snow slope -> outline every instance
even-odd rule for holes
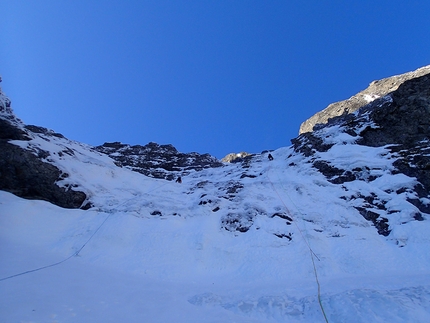
[[[29,149],[38,148],[52,152],[48,160],[70,176],[57,183],[68,188],[76,185],[88,195],[94,207],[87,211],[63,209],[46,202],[25,200],[0,190],[0,322],[317,322],[430,322],[430,227],[428,219],[413,221],[413,206],[404,204],[404,196],[386,192],[393,209],[402,211],[390,214],[391,235],[384,237],[353,207],[355,202],[344,198],[347,191],[351,195],[368,191],[395,192],[396,187],[414,186],[414,180],[401,174],[391,175],[391,157],[384,148],[359,147],[345,137],[323,155],[344,167],[360,167],[365,165],[378,170],[378,179],[370,183],[353,181],[342,185],[332,184],[302,156],[288,147],[271,152],[275,159],[269,162],[265,156],[254,156],[249,165],[233,164],[192,173],[182,179],[182,184],[149,178],[124,168],[117,167],[110,158],[94,151],[91,147],[62,138],[38,134],[30,142],[12,141],[17,145]],[[344,135],[334,127],[329,130],[331,138]]]

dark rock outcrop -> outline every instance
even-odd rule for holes
[[[42,161],[40,157],[29,151],[8,143],[3,138],[0,142],[0,190],[4,190],[24,198],[45,200],[64,208],[86,208],[82,205],[86,199],[86,195],[82,192],[64,188],[56,185],[57,181],[68,176],[51,164]]]
[[[171,180],[188,174],[193,170],[198,171],[206,168],[215,167],[221,167],[223,164],[214,157],[208,154],[190,153],[180,153],[171,145],[161,145],[151,142],[144,146],[138,145],[133,146],[117,142],[107,143],[94,148],[98,151],[108,155],[115,160],[117,165],[121,167],[125,167],[150,177]]]
[[[313,131],[315,126],[319,124],[326,124],[330,118],[347,115],[355,111],[376,99],[383,97],[392,92],[398,89],[398,87],[406,81],[430,73],[430,66],[426,66],[411,72],[386,78],[378,81],[374,81],[370,83],[369,87],[348,99],[343,101],[336,102],[331,104],[326,108],[302,123],[300,127],[299,134]]]
[[[430,158],[428,154],[430,147],[430,73],[405,82],[395,91],[388,96],[376,100],[358,110],[356,114],[331,119],[324,127],[339,124],[345,125],[345,132],[354,133],[358,136],[356,143],[360,145],[375,147],[387,146],[396,157],[394,164],[399,172],[411,177],[416,177],[424,187],[426,192],[430,192]],[[316,150],[321,150],[324,144],[314,146]],[[358,132],[362,125],[371,122],[371,123]]]
[[[410,196],[404,199],[417,208],[417,212],[413,215],[413,219],[420,221],[424,219],[423,214],[430,215],[430,206],[426,203],[430,196],[430,67],[425,67],[414,72],[372,83],[366,93],[372,93],[369,89],[381,83],[386,85],[378,94],[383,94],[390,89],[396,89],[386,95],[360,107],[358,98],[363,96],[363,92],[346,101],[329,106],[324,113],[325,122],[320,124],[321,114],[313,118],[313,132],[306,132],[292,140],[295,151],[309,158],[309,162],[332,183],[341,185],[354,181],[362,181],[371,182],[378,178],[380,170],[360,167],[352,169],[343,169],[337,165],[333,164],[333,160],[324,159],[322,153],[327,151],[340,142],[327,139],[324,130],[335,126],[339,127],[338,131],[347,135],[354,140],[355,144],[370,147],[385,147],[387,151],[386,157],[390,159],[393,166],[392,175],[403,174],[411,178],[415,178],[417,183],[413,189],[409,187],[398,188],[396,193]],[[389,201],[373,193],[368,196],[357,196],[343,197],[347,200],[359,200],[361,205],[355,207],[363,217],[372,222],[380,234],[387,236],[390,232],[389,220],[381,216],[379,211],[388,212],[399,212],[400,210],[388,210],[384,205]],[[341,115],[333,116],[332,111],[342,109]]]
[[[49,152],[44,151],[40,149],[36,151],[24,149],[19,146],[9,143],[10,140],[27,141],[31,140],[32,133],[41,131],[50,132],[47,129],[34,126],[24,126],[20,120],[15,117],[12,110],[10,100],[0,91],[0,190],[7,191],[24,198],[45,200],[64,208],[88,208],[89,205],[84,205],[86,198],[86,194],[68,187],[61,187],[56,184],[59,180],[66,178],[68,175],[62,172],[55,166],[43,160],[49,156]]]

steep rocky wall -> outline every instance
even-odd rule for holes
[[[364,90],[346,100],[333,103],[307,120],[302,123],[300,127],[299,134],[313,131],[315,125],[327,123],[329,119],[335,117],[351,113],[368,104],[374,100],[384,96],[398,89],[401,84],[408,80],[425,75],[430,73],[430,65],[429,65],[407,73],[386,78],[378,81],[374,81]]]
[[[83,205],[86,199],[86,195],[82,192],[57,186],[56,182],[68,175],[61,172],[58,168],[51,164],[44,161],[44,159],[49,153],[41,150],[37,152],[27,150],[8,142],[11,140],[29,141],[34,130],[39,131],[44,128],[32,126],[25,126],[13,113],[11,106],[11,101],[2,93],[0,88],[0,190],[7,191],[24,198],[45,200],[64,208],[85,208],[89,206]]]
[[[55,184],[57,181],[66,175],[61,173],[59,169],[52,165],[43,161],[37,156],[32,153],[17,146],[8,143],[4,140],[0,140],[0,190],[8,191],[23,198],[45,200],[64,208],[86,208],[82,205],[87,196],[82,192],[71,190],[67,190]]]
[[[395,194],[406,194],[408,202],[418,209],[413,215],[414,220],[421,221],[430,214],[430,154],[430,73],[425,75],[407,80],[398,86],[398,89],[385,96],[375,100],[352,113],[342,115],[331,118],[324,124],[315,125],[313,132],[307,132],[292,140],[295,151],[306,156],[315,168],[319,170],[331,183],[343,186],[350,182],[357,181],[372,182],[378,178],[379,169],[371,169],[365,166],[351,169],[345,169],[335,165],[336,161],[321,157],[336,145],[343,143],[326,137],[330,128],[335,129],[358,145],[373,147],[385,147],[389,159],[394,167],[390,174],[403,174],[412,179],[416,179],[415,187],[398,187]],[[380,234],[386,235],[390,233],[389,221],[379,215],[380,211],[387,211],[386,205],[387,201],[382,195],[389,192],[374,192],[370,195],[344,196],[348,200],[359,199],[363,202],[356,209],[368,220],[372,221]],[[350,161],[354,161],[353,155]]]
[[[144,146],[138,145],[133,146],[117,142],[107,143],[94,148],[98,151],[108,155],[115,160],[117,165],[121,167],[125,167],[150,177],[170,180],[174,180],[179,176],[183,176],[194,170],[198,171],[210,167],[221,167],[222,163],[212,156],[208,154],[190,153],[184,153],[178,152],[174,146],[170,145],[161,145],[151,142]]]

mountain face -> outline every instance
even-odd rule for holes
[[[31,126],[26,126],[14,115],[10,106],[10,100],[0,91],[0,190],[4,190],[15,194],[21,197],[31,199],[40,199],[49,201],[59,206],[67,208],[88,208],[88,204],[84,204],[87,196],[72,185],[60,187],[57,183],[69,175],[63,172],[57,167],[50,162],[50,158],[51,152],[42,149],[34,142],[38,140],[44,140],[49,142],[51,138],[60,138],[67,142],[63,136],[41,127]],[[62,151],[57,154],[73,154],[74,152],[64,146]]]
[[[179,176],[185,176],[189,174],[191,170],[200,170],[211,167],[221,167],[222,163],[212,156],[208,154],[188,153],[187,154],[178,152],[172,145],[161,145],[151,142],[144,146],[138,145],[132,146],[117,142],[112,143],[104,143],[103,145],[95,147],[96,150],[108,155],[115,160],[117,165],[121,167],[126,167],[132,170],[153,178],[159,178],[169,180],[175,179]]]
[[[327,122],[314,124],[312,132],[304,132],[292,141],[292,155],[300,155],[330,182],[341,187],[345,194],[340,198],[349,202],[363,217],[373,223],[380,234],[387,236],[390,232],[390,219],[403,210],[388,206],[392,194],[401,195],[414,211],[410,215],[411,219],[422,221],[430,212],[429,200],[430,184],[430,160],[428,152],[430,129],[430,67],[425,67],[413,72],[373,82],[369,88],[348,100],[331,105],[321,113],[310,119],[320,122],[325,118]],[[70,174],[55,161],[68,156],[73,157],[81,153],[70,146],[72,142],[61,135],[45,128],[23,124],[13,113],[10,100],[1,92],[0,101],[1,122],[0,133],[0,188],[25,198],[46,200],[63,207],[89,209],[93,204],[91,197],[79,184],[67,179]],[[79,147],[97,155],[101,154],[109,156],[117,167],[124,167],[149,177],[170,180],[209,168],[225,167],[226,164],[207,154],[189,153],[180,153],[171,145],[161,145],[150,143],[144,146],[135,146],[114,142],[95,147],[79,144]],[[399,184],[381,191],[371,189],[365,192],[351,192],[347,187],[349,183],[362,182],[371,187],[385,172],[380,166],[371,166],[364,161],[354,161],[355,156],[346,155],[348,163],[333,158],[331,151],[344,149],[347,155],[347,143],[364,150],[380,148],[384,152],[378,157],[390,163],[390,174],[407,178],[404,185]],[[263,156],[242,153],[228,155],[222,160],[239,164],[244,170],[240,177],[218,188],[221,193],[218,197],[230,199],[244,187],[243,178],[255,178],[259,175],[245,172]],[[229,215],[222,224],[230,229],[236,226],[238,231],[246,231],[243,221],[252,223],[252,216],[246,214],[245,219]],[[41,142],[53,143],[54,151],[46,150]],[[287,160],[288,167],[301,167],[295,163]],[[370,96],[373,101],[364,105]],[[305,124],[316,123],[308,120]]]
[[[430,318],[430,265],[429,246],[430,184],[429,180],[430,74],[396,77],[400,83],[389,90],[367,94],[373,98],[353,111],[330,117],[292,140],[292,145],[269,152],[253,155],[244,153],[228,156],[229,162],[221,162],[206,154],[180,153],[172,146],[153,143],[133,146],[116,142],[94,147],[70,140],[48,129],[23,124],[13,113],[9,99],[0,91],[0,249],[5,261],[0,268],[0,294],[4,300],[0,306],[0,321],[69,321],[186,322],[428,322]],[[182,184],[173,180],[182,176]]]
[[[314,127],[319,124],[326,124],[330,118],[332,118],[352,113],[376,99],[383,97],[397,90],[400,85],[407,81],[430,73],[430,66],[425,66],[414,71],[399,75],[394,76],[371,82],[369,87],[348,99],[343,101],[333,103],[307,120],[302,123],[300,127],[299,134],[308,132],[312,132]]]
[[[359,202],[355,208],[368,220],[372,221],[380,234],[386,235],[390,233],[390,223],[389,218],[402,210],[388,207],[392,193],[405,196],[405,201],[413,205],[418,209],[410,216],[416,220],[422,221],[425,215],[430,214],[429,198],[430,186],[430,160],[429,149],[430,127],[430,74],[407,80],[398,86],[397,90],[375,100],[351,113],[331,118],[324,124],[318,124],[314,126],[314,131],[305,133],[292,140],[295,151],[299,152],[310,159],[313,166],[326,176],[329,182],[345,187],[345,200]],[[350,163],[341,165],[338,160],[332,160],[329,151],[350,142],[362,147],[383,148],[385,157],[392,160],[391,175],[403,175],[415,179],[414,187],[400,185],[395,188],[388,188],[382,192],[370,191],[366,194],[348,194],[347,183],[358,181],[369,183],[377,181],[381,173],[380,167],[373,168],[365,163],[357,164],[352,155]],[[430,68],[422,68],[419,73],[426,71],[430,73]],[[333,139],[333,129],[339,129]],[[403,80],[402,75],[394,80]]]

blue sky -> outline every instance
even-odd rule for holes
[[[0,0],[0,70],[3,91],[11,98],[14,111],[26,124],[33,124],[53,129],[71,139],[94,145],[112,141],[143,145],[151,141],[163,144],[172,144],[181,152],[209,153],[220,158],[231,152],[245,151],[255,153],[290,145],[302,122],[331,103],[348,98],[366,87],[373,80],[410,71],[430,63],[429,19],[430,1],[295,1],[238,1],[163,1],[90,1],[44,1]]]

